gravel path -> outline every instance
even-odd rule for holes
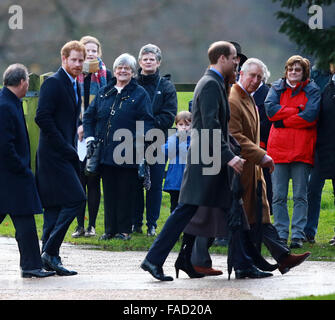
[[[161,282],[153,279],[149,273],[143,271],[138,267],[145,256],[146,252],[112,252],[89,249],[64,243],[61,249],[62,260],[65,267],[78,271],[78,275],[69,277],[62,277],[56,276],[43,279],[21,279],[19,271],[19,255],[15,239],[0,237],[0,248],[1,252],[0,267],[0,300],[272,300],[309,295],[316,295],[334,293],[335,273],[335,262],[321,262],[307,261],[283,276],[278,270],[273,272],[273,277],[262,279],[251,279],[235,280],[233,273],[230,281],[228,281],[226,264],[226,256],[218,255],[212,255],[214,268],[223,269],[223,275],[216,277],[207,277],[200,279],[189,279],[184,272],[179,273],[180,278],[170,282]],[[176,258],[176,253],[171,253],[164,266],[164,273],[175,276],[173,265]]]

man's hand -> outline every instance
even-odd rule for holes
[[[243,166],[246,160],[239,157],[240,156],[235,156],[233,159],[228,162],[228,165],[233,168],[236,173],[241,174],[243,170]]]
[[[273,159],[269,156],[265,154],[261,161],[260,165],[262,168],[266,167],[264,168],[269,168],[269,172],[272,173],[274,169],[274,164]]]

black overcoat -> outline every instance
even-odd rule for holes
[[[229,208],[231,203],[230,181],[229,180],[232,175],[232,169],[226,164],[236,155],[229,149],[228,138],[228,123],[230,115],[229,106],[223,81],[217,73],[211,70],[206,70],[204,76],[200,79],[195,88],[192,111],[192,127],[191,142],[187,157],[187,162],[183,177],[179,200],[180,203],[202,206],[222,208]],[[218,148],[220,164],[219,162],[219,172],[214,175],[205,175],[203,169],[212,167],[214,164],[206,164],[203,160],[205,154],[213,155],[213,148]],[[220,140],[217,145],[213,145],[212,136],[215,128],[220,134]],[[209,140],[201,138],[201,130],[208,129]]]
[[[36,186],[35,179],[30,167],[30,147],[29,138],[23,112],[22,103],[15,94],[5,87],[0,92],[0,214],[23,215],[29,215],[42,213],[42,209]]]
[[[158,69],[155,74],[145,75],[141,74],[141,67],[138,71],[137,80],[139,85],[143,86],[148,93],[151,100],[152,106],[152,111],[154,118],[154,126],[159,129],[163,131],[166,137],[168,133],[168,129],[172,127],[174,123],[175,117],[177,113],[177,105],[178,107],[176,90],[173,84],[170,80],[170,76],[168,75],[161,77]]]
[[[87,199],[78,177],[79,169],[79,160],[76,149],[77,137],[77,129],[79,117],[81,101],[79,90],[78,93],[79,100],[76,104],[74,89],[68,76],[61,67],[56,73],[44,81],[41,87],[39,100],[35,120],[40,128],[40,136],[36,161],[36,175],[38,188],[43,207],[64,206]]]
[[[316,154],[319,160],[320,172],[320,176],[324,179],[335,179],[335,110],[335,85],[333,81],[330,81],[325,88],[323,92],[321,97],[320,110],[317,131]]]

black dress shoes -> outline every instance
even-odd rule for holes
[[[39,278],[43,278],[51,276],[53,276],[57,273],[54,271],[46,271],[43,269],[36,269],[32,270],[21,270],[21,277],[24,278],[30,278],[34,277]]]
[[[236,279],[251,278],[263,278],[272,276],[273,274],[268,272],[264,272],[260,270],[254,266],[249,267],[251,268],[243,269],[239,269],[235,270],[235,277]]]
[[[64,268],[59,257],[49,255],[45,252],[44,252],[41,257],[43,263],[46,269],[56,271],[57,275],[62,276],[68,276],[75,275],[78,273],[75,271],[71,271]]]
[[[114,238],[114,234],[105,233],[98,239],[101,240],[109,240]]]
[[[291,242],[290,247],[291,249],[296,248],[302,248],[303,246],[303,239],[294,238],[290,240],[292,241]]]
[[[141,268],[145,271],[147,271],[155,278],[161,281],[173,281],[173,277],[169,276],[164,275],[162,267],[160,267],[151,263],[146,259],[141,263]]]
[[[122,233],[117,233],[114,238],[116,239],[120,239],[126,241],[126,240],[130,240],[131,238],[132,237],[128,234]]]
[[[142,235],[143,232],[142,230],[142,226],[137,226],[133,225],[132,228],[132,232],[135,233],[141,233]]]

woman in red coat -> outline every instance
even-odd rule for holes
[[[285,66],[285,76],[273,83],[265,102],[266,114],[273,123],[270,132],[268,142],[268,153],[273,159],[275,163],[275,169],[272,175],[273,193],[273,205],[274,224],[282,241],[288,242],[290,220],[287,208],[287,199],[289,180],[292,179],[294,207],[292,216],[291,239],[291,248],[302,248],[302,241],[305,237],[304,230],[307,218],[307,183],[310,170],[314,163],[314,157],[316,138],[316,127],[320,101],[320,91],[318,86],[309,79],[310,69],[310,61],[296,54],[288,59]]]

